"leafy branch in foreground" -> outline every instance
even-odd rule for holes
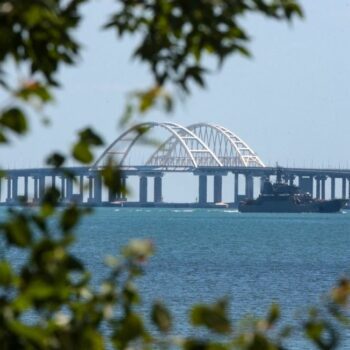
[[[138,97],[138,102],[132,104],[138,113],[143,113],[164,99],[164,90],[167,84],[173,85],[186,96],[190,93],[190,85],[194,83],[204,89],[205,79],[209,72],[206,62],[207,57],[212,57],[217,61],[219,68],[230,57],[236,54],[240,54],[247,57],[251,55],[248,45],[250,37],[239,19],[246,15],[253,14],[263,15],[271,19],[283,21],[291,21],[296,17],[303,17],[302,9],[296,0],[285,0],[270,1],[262,0],[198,0],[194,1],[182,0],[121,0],[117,2],[118,10],[113,14],[105,25],[105,29],[114,29],[120,37],[133,35],[138,38],[139,42],[133,53],[133,57],[146,64],[150,69],[154,82],[154,86],[140,93],[136,92],[131,99]],[[163,104],[167,110],[171,109],[172,102]]]
[[[84,264],[70,249],[75,239],[74,233],[82,217],[90,211],[73,206],[57,210],[60,193],[56,188],[47,189],[39,208],[35,210],[26,207],[9,210],[7,217],[0,224],[0,244],[3,249],[0,262],[0,349],[38,349],[42,350],[75,349],[124,349],[177,348],[186,350],[267,349],[286,349],[285,339],[291,336],[291,328],[280,325],[280,312],[278,306],[273,305],[265,318],[246,321],[241,326],[231,320],[227,299],[222,299],[210,305],[196,305],[189,311],[192,327],[208,329],[205,338],[200,331],[189,338],[174,334],[174,321],[169,310],[160,302],[155,302],[150,315],[146,318],[137,311],[141,298],[135,286],[135,280],[144,270],[146,261],[153,251],[153,245],[148,241],[133,240],[124,250],[122,259],[108,258],[109,273],[97,287],[92,284],[91,275]],[[167,85],[175,85],[184,95],[189,94],[192,83],[205,87],[205,78],[209,71],[204,62],[206,56],[213,56],[220,66],[233,54],[251,55],[248,49],[249,36],[238,20],[246,14],[261,14],[276,20],[289,21],[302,14],[300,6],[294,0],[171,0],[117,0],[118,8],[107,23],[105,28],[114,28],[121,37],[127,34],[139,35],[140,41],[133,54],[150,68],[154,83],[152,87],[132,94],[123,121],[128,122],[135,112],[144,113],[161,102],[168,112],[172,109],[173,101],[166,89]],[[88,0],[5,0],[0,2],[0,88],[11,98],[0,110],[0,142],[7,142],[12,134],[23,135],[29,130],[26,106],[32,106],[38,111],[54,99],[52,90],[59,85],[56,77],[59,67],[76,64],[81,50],[72,33],[79,27],[81,19],[79,13],[81,6]],[[339,325],[349,326],[349,305],[350,283],[345,279],[333,289],[326,302],[321,308],[312,310],[300,327],[307,339],[320,349],[335,349],[340,340]],[[78,141],[72,148],[73,157],[84,164],[93,160],[91,148],[102,144],[102,139],[88,127],[80,132]],[[116,181],[121,174],[113,163],[103,170],[104,183],[112,192],[123,190]],[[19,86],[12,86],[6,67],[11,62],[26,70],[25,78],[21,77]],[[47,164],[59,168],[64,164],[65,157],[55,152],[47,160]],[[13,250],[21,253],[21,260],[13,262]]]

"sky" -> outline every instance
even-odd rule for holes
[[[277,163],[287,166],[324,167],[350,167],[349,151],[350,117],[350,0],[302,0],[306,17],[302,20],[295,19],[292,24],[271,21],[259,16],[250,16],[241,20],[252,39],[249,46],[253,54],[252,60],[237,56],[230,58],[220,71],[213,71],[207,81],[207,89],[194,88],[191,96],[182,102],[178,102],[175,112],[170,116],[156,110],[145,117],[147,121],[171,121],[186,125],[198,122],[212,122],[225,126],[244,139],[266,164],[273,165]],[[11,147],[0,148],[1,165],[5,168],[23,168],[43,165],[44,156],[54,150],[68,151],[75,138],[76,131],[87,126],[93,126],[109,144],[122,132],[117,127],[124,105],[127,92],[150,86],[151,79],[148,68],[137,61],[130,59],[137,40],[132,38],[118,40],[114,32],[101,31],[101,27],[114,5],[112,1],[92,1],[84,9],[84,23],[76,35],[83,46],[82,56],[77,66],[62,69],[58,76],[63,86],[56,94],[56,103],[46,110],[51,120],[51,127],[46,127],[34,116],[31,120],[31,132],[28,137],[13,140]],[[176,188],[175,177],[165,191],[172,198],[185,198]],[[192,198],[196,195],[196,189],[185,194]],[[195,187],[194,183],[188,187]]]

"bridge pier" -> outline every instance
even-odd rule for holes
[[[28,176],[24,176],[24,198],[25,202],[28,202]]]
[[[89,190],[88,199],[88,203],[95,204],[100,204],[102,201],[102,186],[101,175],[97,172],[88,176],[89,182],[89,187],[88,185]]]
[[[101,177],[100,173],[97,172],[94,176],[94,203],[98,203],[97,204],[102,202],[102,184]]]
[[[238,205],[239,191],[239,173],[234,173],[234,201],[235,205],[239,206]]]
[[[126,187],[126,176],[122,176],[118,181],[120,181],[119,186],[120,184],[120,189],[116,192],[118,193],[111,193],[113,192],[109,190],[108,194],[108,198],[109,202],[120,201],[126,201],[126,199],[123,192]]]
[[[94,202],[93,201],[93,178],[90,174],[90,176],[88,176],[88,203]]]
[[[12,176],[7,176],[7,187],[6,202],[9,203],[15,203],[18,199],[18,176],[14,175]]]
[[[36,203],[38,202],[38,179],[36,175],[35,175],[31,178],[33,178],[34,184],[33,202]]]
[[[321,179],[321,199],[324,200],[325,200],[326,196],[326,181],[327,177],[326,176],[322,176]]]
[[[65,176],[62,175],[60,178],[61,178],[61,200],[62,202],[65,201],[66,197],[65,193],[66,191],[66,181]]]
[[[290,186],[294,185],[294,181],[296,177],[293,175],[289,175],[288,181],[289,179],[289,184]]]
[[[119,194],[119,198],[124,201],[127,201],[126,193],[127,183],[126,185],[127,176],[123,176],[121,179],[121,190]]]
[[[45,177],[44,175],[40,175],[38,178],[38,198],[40,202],[43,198],[45,191]]]
[[[83,203],[84,195],[84,175],[80,175],[79,178],[79,189],[80,199],[80,203]]]
[[[333,175],[331,178],[331,198],[332,200],[335,199],[336,195],[335,197],[335,178]]]
[[[198,192],[198,200],[199,204],[206,204],[207,202],[207,176],[205,175],[199,175],[198,178],[199,183]]]
[[[154,179],[154,202],[157,203],[161,203],[162,201],[162,176],[155,176]]]
[[[12,179],[12,202],[14,203],[18,201],[18,176],[13,176]]]
[[[315,177],[316,181],[316,198],[319,199],[321,198],[321,180],[319,176],[317,176]]]
[[[302,192],[307,192],[311,194],[312,197],[313,195],[313,177],[311,176],[306,176],[299,175],[299,186]]]
[[[264,184],[266,180],[266,176],[261,176],[260,179],[260,193],[262,192],[264,185]]]
[[[111,203],[116,201],[120,198],[119,197],[118,193],[115,193],[109,189],[108,190],[108,202]]]
[[[342,179],[342,199],[346,199],[346,179],[344,176]]]
[[[253,199],[254,195],[254,185],[253,176],[251,174],[247,174],[246,177],[245,190],[245,194],[248,199]]]
[[[10,190],[12,190],[11,181],[11,177],[9,176],[6,177],[7,183],[7,187],[6,202],[11,202],[12,191]]]
[[[73,197],[73,179],[70,177],[66,177],[65,182],[66,180],[66,194],[65,198],[67,202],[71,202]]]
[[[218,203],[222,202],[222,175],[214,175],[214,203]]]
[[[57,176],[53,175],[51,177],[51,186],[52,188],[56,188],[56,177]]]
[[[140,176],[139,183],[139,202],[145,204],[143,203],[147,203],[148,182],[148,180],[146,176]]]

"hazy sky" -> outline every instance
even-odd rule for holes
[[[155,112],[147,116],[147,120],[170,120],[185,125],[201,121],[214,122],[229,128],[243,138],[268,165],[277,162],[284,165],[315,166],[350,166],[349,158],[350,146],[349,138],[350,128],[350,0],[303,0],[306,19],[294,21],[292,25],[267,20],[261,17],[250,17],[243,20],[252,38],[250,47],[254,57],[249,60],[238,56],[230,58],[221,71],[213,73],[208,80],[208,87],[205,91],[194,89],[192,95],[184,103],[180,103],[171,117]],[[24,139],[14,141],[11,148],[0,148],[1,165],[6,168],[36,166],[41,165],[45,154],[53,150],[67,150],[74,139],[74,132],[85,126],[94,126],[109,143],[118,136],[117,121],[122,112],[126,92],[136,88],[148,87],[150,76],[146,66],[129,59],[136,40],[127,39],[117,42],[114,32],[101,31],[100,27],[113,5],[113,1],[96,1],[84,7],[86,18],[77,36],[84,46],[81,61],[76,67],[62,70],[59,77],[63,87],[56,95],[56,104],[46,111],[51,115],[52,125],[48,128],[41,125],[35,117],[32,121],[32,134]]]

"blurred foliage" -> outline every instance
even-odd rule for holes
[[[135,240],[123,249],[121,258],[109,257],[105,261],[109,268],[107,276],[96,286],[91,283],[91,274],[71,249],[77,226],[89,210],[71,204],[58,210],[61,193],[57,188],[47,188],[36,210],[26,207],[25,198],[20,209],[9,209],[6,220],[0,223],[1,240],[5,247],[0,259],[0,350],[112,349],[165,349],[176,348],[188,350],[269,349],[287,349],[286,340],[300,330],[317,349],[334,349],[341,344],[340,326],[349,327],[350,282],[345,278],[331,291],[322,305],[309,311],[297,329],[285,325],[278,306],[272,305],[265,318],[232,322],[228,300],[224,298],[213,303],[196,305],[189,310],[189,327],[195,328],[191,336],[182,337],[176,334],[176,326],[170,310],[160,301],[155,302],[148,316],[138,312],[141,299],[134,280],[143,273],[154,250],[152,241]],[[144,113],[158,105],[169,112],[173,107],[173,99],[166,89],[171,84],[185,95],[189,93],[192,82],[204,88],[209,69],[204,64],[206,56],[214,56],[220,67],[227,58],[237,53],[249,56],[249,36],[239,20],[246,14],[260,14],[272,19],[290,21],[303,13],[295,0],[118,0],[116,9],[104,27],[115,29],[119,35],[137,35],[140,41],[133,54],[149,67],[155,83],[151,87],[131,94],[121,123],[128,123],[135,113]],[[81,49],[73,34],[80,24],[81,6],[88,0],[0,0],[0,87],[11,98],[0,108],[0,142],[7,143],[12,136],[28,133],[28,105],[39,111],[54,99],[53,89],[59,85],[56,76],[62,66],[76,64]],[[85,165],[93,161],[93,148],[104,144],[102,139],[91,127],[79,131],[77,142],[72,147],[72,157]],[[102,172],[103,182],[113,194],[125,191],[120,182],[121,172],[111,160]],[[13,80],[6,68],[11,63],[26,70],[25,75],[20,77],[18,86],[12,86]],[[56,151],[46,159],[46,163],[60,170],[67,157]],[[11,261],[9,257],[14,249],[22,252],[22,262]],[[64,176],[73,178],[72,174],[65,171]]]
[[[115,29],[119,37],[134,35],[140,40],[132,55],[148,66],[154,79],[154,86],[140,93],[136,92],[131,96],[125,112],[125,116],[129,115],[133,109],[138,113],[143,113],[156,104],[162,104],[168,112],[173,108],[172,96],[164,90],[168,84],[174,85],[182,95],[188,95],[190,91],[190,85],[194,83],[200,87],[205,88],[205,78],[210,72],[209,68],[205,66],[206,58],[212,57],[216,60],[220,68],[227,58],[237,53],[247,57],[251,55],[250,51],[247,45],[250,39],[240,20],[244,16],[251,14],[259,14],[275,20],[291,21],[295,17],[303,17],[302,9],[295,0],[200,0],[117,0],[117,10],[105,25],[105,29]]]

